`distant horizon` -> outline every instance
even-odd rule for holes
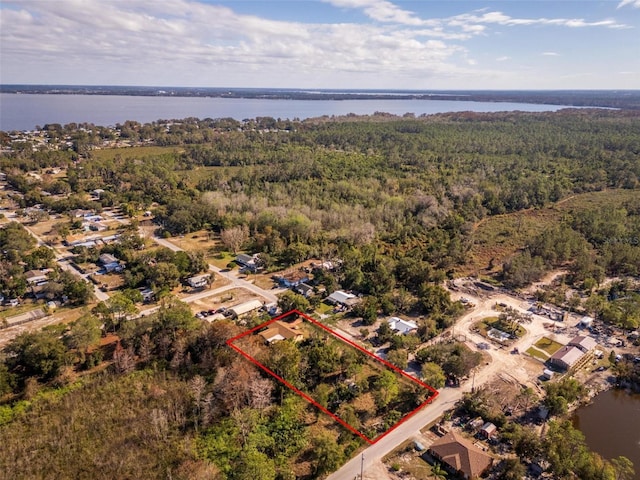
[[[286,87],[208,86],[166,85],[126,84],[64,84],[42,83],[0,83],[0,89],[14,87],[65,87],[80,88],[87,87],[96,88],[100,87],[107,88],[135,88],[158,89],[166,88],[196,90],[249,90],[296,91],[311,92],[315,91],[324,92],[401,92],[415,93],[434,92],[614,92],[618,91],[631,92],[640,92],[640,88],[538,88],[499,88],[494,89],[486,88],[457,88],[453,89],[437,88],[368,88],[306,87]]]

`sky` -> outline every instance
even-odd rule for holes
[[[640,0],[513,0],[509,1],[455,0],[286,0],[0,0],[0,84],[189,86],[200,87],[385,89],[640,89]]]

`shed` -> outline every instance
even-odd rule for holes
[[[490,422],[488,422],[484,424],[480,430],[480,434],[483,438],[490,439],[494,437],[497,433],[497,429],[496,425]]]
[[[550,380],[553,378],[554,374],[554,372],[548,369],[544,369],[543,371],[542,378],[545,380]]]
[[[27,281],[30,285],[48,281],[47,275],[52,269],[45,269],[43,270],[32,270],[25,272],[25,276]]]
[[[595,319],[589,316],[585,316],[583,317],[582,317],[579,323],[579,326],[585,328],[589,327],[593,324],[594,320]]]

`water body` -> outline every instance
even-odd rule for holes
[[[628,458],[634,463],[636,474],[635,479],[640,480],[640,394],[630,394],[622,390],[609,390],[599,394],[594,398],[592,403],[577,410],[572,419],[574,426],[582,431],[591,450],[595,451],[608,460],[622,455]]]
[[[162,119],[178,119],[190,117],[202,118],[223,118],[228,117],[240,120],[262,116],[293,120],[352,113],[363,115],[384,112],[400,115],[411,112],[417,115],[465,111],[481,112],[518,111],[534,112],[555,111],[570,106],[500,102],[476,102],[466,101],[399,99],[395,100],[279,100],[244,98],[222,98],[164,97],[101,95],[58,95],[1,93],[0,98],[0,131],[31,130],[37,125],[42,126],[48,123],[92,123],[96,125],[107,126],[130,120],[146,123]]]

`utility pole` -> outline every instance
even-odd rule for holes
[[[360,480],[362,480],[364,479],[363,475],[364,459],[364,455],[362,452],[361,459],[361,467]]]
[[[472,392],[475,392],[475,376],[476,372],[474,367],[473,371],[472,384]]]

